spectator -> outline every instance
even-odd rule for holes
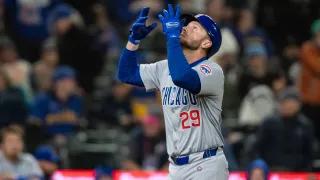
[[[268,65],[268,61],[267,52],[263,44],[259,43],[251,43],[247,45],[246,44],[245,51],[245,58],[244,58],[246,62],[245,65],[249,67],[248,68],[240,77],[239,82],[239,88],[238,88],[240,95],[241,99],[245,97],[252,87],[254,87],[258,85],[266,85],[270,87],[271,89],[274,78],[269,70]]]
[[[95,5],[101,1],[102,0],[89,0],[91,1],[85,0],[76,0],[78,1],[70,0],[64,0],[64,2],[69,4],[76,9],[83,18],[83,23],[86,25],[92,25],[90,24],[94,23],[94,15],[95,17],[93,10]]]
[[[7,23],[8,31],[13,38],[14,36],[14,40],[17,45],[18,50],[21,57],[33,62],[39,59],[39,56],[42,42],[49,36],[49,32],[47,26],[47,20],[49,16],[50,12],[54,7],[63,2],[60,0],[30,0],[26,1],[14,0],[4,0],[4,2],[7,18]]]
[[[106,8],[104,7],[100,4],[95,4],[93,7],[93,11],[95,15],[94,26],[93,24],[92,30],[94,34],[97,34],[96,39],[96,40],[100,47],[100,50],[105,53],[105,57],[110,65],[114,64],[115,59],[118,59],[120,52],[121,46],[121,40],[117,31],[117,30],[111,22],[106,11]]]
[[[237,132],[231,132],[226,128],[222,128],[222,133],[225,140],[223,150],[225,154],[226,158],[228,162],[228,167],[230,171],[235,171],[239,170],[239,165],[237,161],[237,159],[235,155],[234,148],[233,149],[234,144],[235,144],[241,140],[241,136],[242,135],[238,134],[240,136],[235,137],[235,134],[237,134]]]
[[[309,170],[312,161],[314,142],[314,136],[311,122],[300,113],[300,99],[297,90],[293,88],[288,88],[280,97],[280,105],[277,113],[266,118],[259,129],[257,143],[257,149],[259,157],[260,157],[266,161],[272,170],[289,171],[294,171]]]
[[[277,98],[281,95],[282,92],[286,89],[288,85],[288,81],[285,73],[281,70],[278,70],[272,73],[273,77],[274,77],[272,82],[272,86],[271,86],[274,93]]]
[[[260,125],[260,124],[264,119],[265,117],[273,112],[274,112],[276,105],[276,99],[273,92],[271,88],[265,85],[258,85],[252,88],[251,88],[249,92],[245,97],[241,103],[239,111],[239,125],[243,127],[248,127],[255,128]]]
[[[51,82],[51,77],[54,70],[56,66],[59,62],[59,53],[58,55],[55,39],[50,39],[46,40],[43,46],[43,47],[40,60],[35,63],[33,73],[34,85],[36,92],[44,92],[49,91],[52,85]]]
[[[60,66],[54,71],[52,78],[53,84],[53,88],[50,92],[39,94],[35,99],[31,112],[31,122],[36,122],[39,124],[41,124],[44,129],[46,134],[50,137],[54,137],[60,135],[67,136],[75,131],[79,124],[79,119],[83,116],[82,105],[82,97],[76,94],[76,88],[75,73],[73,69],[67,66]]]
[[[140,130],[134,131],[129,147],[130,151],[128,157],[124,162],[124,168],[128,170],[168,170],[168,156],[166,152],[165,136],[163,134],[163,129],[162,125],[161,120],[156,117],[150,115],[143,118],[142,123],[142,131]]]
[[[73,67],[78,73],[77,79],[80,85],[84,89],[86,93],[91,93],[93,90],[93,85],[94,79],[100,72],[101,68],[103,65],[103,60],[104,52],[101,52],[99,46],[95,41],[94,37],[90,35],[86,29],[80,25],[75,22],[72,8],[66,5],[62,5],[57,7],[50,18],[52,26],[50,27],[53,34],[57,39],[58,52],[60,56],[60,64],[68,65]]]
[[[224,72],[225,78],[224,87],[225,85],[224,91],[224,95],[222,107],[223,110],[222,115],[224,117],[224,121],[223,121],[226,126],[231,126],[237,124],[236,120],[238,116],[238,110],[240,106],[241,101],[240,96],[238,92],[238,78],[242,70],[238,62],[238,57],[240,48],[235,37],[232,33],[230,29],[226,28],[221,29],[222,39],[222,43],[219,51],[213,56],[209,59],[220,65]]]
[[[138,13],[139,12],[134,12],[130,9],[130,5],[135,1],[127,0],[110,1],[102,0],[107,3],[108,10],[111,12],[111,20],[116,24],[123,27],[123,26],[128,24],[128,23],[132,22]]]
[[[58,164],[60,160],[59,156],[57,154],[53,148],[50,146],[45,145],[38,147],[34,155],[38,162],[43,172],[44,172],[45,180],[47,180],[51,179],[51,175],[57,170],[59,166]]]
[[[0,154],[0,179],[35,179],[39,180],[42,178],[43,174],[35,158],[30,154],[22,152],[24,147],[23,138],[23,130],[18,126],[12,125],[3,129],[1,132],[1,144],[2,148]]]
[[[267,164],[264,160],[260,159],[256,159],[258,160],[254,160],[249,166],[248,171],[248,180],[268,180],[269,173],[269,169]]]
[[[95,180],[112,180],[112,169],[101,166],[98,166],[94,169],[95,173]]]
[[[131,88],[115,79],[112,84],[112,94],[109,95],[102,100],[102,103],[100,107],[101,107],[99,111],[95,116],[99,119],[109,124],[114,125],[119,125],[125,128],[131,129],[134,121],[132,111],[132,99],[130,96],[130,92]]]
[[[0,128],[4,127],[10,124],[24,124],[25,120],[27,119],[28,113],[28,106],[26,102],[25,98],[21,89],[12,86],[8,77],[7,73],[2,69],[0,69],[0,122]]]
[[[206,14],[212,18],[217,24],[222,25],[225,17],[226,8],[225,6],[226,0],[207,0],[206,3]]]
[[[187,13],[199,14],[196,12],[198,12],[196,6],[195,8],[195,3],[192,2],[192,0],[179,0],[178,3],[180,6],[181,4],[181,11]],[[200,0],[200,4],[201,2],[203,0]]]
[[[296,84],[297,78],[299,75],[300,62],[299,64],[300,56],[300,48],[296,41],[293,37],[289,37],[282,53],[280,57],[281,57],[280,62],[281,67],[285,73],[287,79],[289,80],[288,83],[292,85]]]
[[[261,27],[267,31],[270,36],[277,47],[275,49],[279,55],[283,50],[286,45],[287,39],[290,35],[291,36],[295,37],[298,45],[299,45],[310,36],[310,32],[309,27],[313,19],[319,17],[319,13],[316,16],[311,14],[315,11],[319,11],[319,1],[307,0],[282,0],[281,2],[277,0],[258,0],[257,3],[257,22]],[[299,22],[299,26],[297,26],[297,22]]]
[[[317,139],[320,141],[320,109],[320,81],[319,77],[320,71],[320,62],[319,64],[320,58],[320,19],[314,22],[312,26],[313,37],[312,40],[306,42],[302,45],[301,52],[301,59],[300,63],[301,65],[301,69],[299,86],[302,98],[303,106],[302,110],[305,115],[312,120]]]
[[[8,73],[8,78],[9,78],[12,85],[12,86],[21,88],[29,104],[30,103],[31,103],[33,95],[31,85],[31,64],[25,60],[19,58],[14,45],[12,41],[7,37],[1,37],[0,40],[0,59],[3,63],[4,70]]]
[[[268,58],[272,58],[274,55],[274,50],[273,43],[266,33],[263,30],[256,26],[255,22],[255,18],[253,13],[251,10],[247,9],[243,9],[242,11],[241,9],[239,16],[238,15],[237,29],[238,29],[240,33],[239,42],[242,47],[246,46],[246,44],[253,43],[261,43],[265,47],[267,52]]]

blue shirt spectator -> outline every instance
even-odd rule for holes
[[[157,117],[153,115],[148,115],[142,118],[142,128],[138,128],[132,132],[131,139],[129,146],[130,152],[126,156],[126,158],[123,163],[124,168],[128,170],[168,170],[168,156],[166,152],[165,140],[165,136],[163,136],[163,128],[161,124],[162,120]]]
[[[34,41],[41,41],[47,38],[49,34],[47,27],[47,18],[50,13],[51,9],[61,2],[60,0],[30,0],[26,1],[20,0],[5,0],[5,7],[8,11],[10,15],[13,29],[22,37],[26,39],[31,39]]]
[[[23,129],[19,126],[11,125],[2,129],[1,134],[1,140],[0,163],[0,179],[7,179],[26,180],[30,179],[39,180],[43,178],[43,173],[40,168],[35,158],[31,154],[23,152],[24,145],[23,139],[24,135]]]
[[[248,170],[248,180],[267,180],[268,178],[269,173],[269,169],[267,164],[264,160],[260,159],[256,159],[258,160],[255,160],[249,165]]]
[[[112,169],[102,166],[98,166],[94,169],[95,175],[95,180],[112,180]]]
[[[39,94],[35,99],[31,112],[32,119],[40,122],[45,129],[46,133],[50,136],[59,135],[57,134],[67,135],[73,132],[76,127],[77,127],[78,121],[82,114],[82,99],[80,95],[75,94],[75,73],[73,69],[66,66],[62,66],[57,68],[53,74],[53,78],[54,86],[52,91],[47,93]]]
[[[237,27],[239,32],[235,31],[234,32],[241,46],[246,46],[247,44],[254,43],[261,43],[266,48],[267,54],[269,58],[273,56],[274,56],[274,47],[273,43],[270,38],[263,30],[256,26],[253,12],[250,10],[242,10],[238,18]]]
[[[47,145],[44,145],[37,148],[35,153],[34,155],[36,159],[37,159],[40,166],[40,167],[44,173],[46,178],[44,179],[51,179],[51,175],[58,169],[58,163],[60,162],[60,158],[57,153],[52,147]]]
[[[268,164],[272,171],[311,171],[312,157],[314,153],[314,139],[313,124],[302,114],[300,109],[301,105],[301,100],[298,92],[295,88],[291,87],[283,91],[279,96],[279,104],[277,112],[267,116],[259,128],[255,149],[258,156],[264,159]]]

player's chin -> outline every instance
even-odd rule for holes
[[[183,45],[187,44],[187,42],[185,36],[181,36],[180,34],[180,43]]]

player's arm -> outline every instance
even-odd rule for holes
[[[188,90],[194,94],[198,94],[199,93],[201,89],[201,85],[199,76],[197,72],[191,68],[184,55],[182,49],[179,38],[170,38],[168,41],[168,65],[171,76],[174,83],[177,86]]]
[[[165,9],[163,12],[165,16],[159,15],[159,17],[162,23],[163,29],[166,35],[167,39],[168,59],[168,63],[170,74],[175,85],[188,90],[194,94],[198,94],[201,88],[200,79],[197,72],[192,69],[189,65],[183,53],[181,44],[180,43],[180,33],[185,21],[180,22],[179,18],[180,14],[180,7],[178,4],[176,15],[174,15],[173,7],[170,4],[168,5],[169,11],[168,13]]]
[[[150,8],[143,8],[137,21],[135,22],[130,30],[130,34],[128,42],[125,49],[124,50],[121,55],[118,67],[118,79],[121,81],[125,83],[134,85],[139,86],[144,86],[142,79],[140,75],[140,67],[137,63],[137,50],[139,46],[140,40],[144,38],[155,28],[157,24],[155,23],[149,26],[146,26],[146,21],[148,18],[148,13]]]
[[[143,83],[140,74],[140,68],[138,64],[137,66],[137,54],[136,50],[138,49],[139,45],[136,45],[128,41],[126,48],[123,51],[120,58],[118,68],[118,78],[121,82],[125,83],[142,87],[143,85]]]

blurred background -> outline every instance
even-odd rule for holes
[[[146,93],[144,89],[120,83],[116,78],[118,60],[128,38],[128,31],[140,12],[141,8],[147,6],[151,7],[148,23],[158,22],[158,26],[140,45],[138,56],[139,63],[152,63],[166,58],[166,42],[157,16],[168,3],[181,4],[183,13],[204,13],[212,17],[221,28],[223,38],[221,49],[211,60],[216,62],[224,69],[225,79],[225,89],[223,105],[223,132],[225,139],[224,151],[229,162],[230,172],[251,172],[252,167],[265,167],[274,172],[315,172],[320,171],[320,0],[314,0],[68,0],[0,0],[0,123],[1,133],[0,178],[5,179],[24,177],[36,179],[43,175],[48,180],[55,170],[68,169],[94,170],[96,179],[112,179],[112,170],[149,170],[167,171],[168,166],[160,92]]]

